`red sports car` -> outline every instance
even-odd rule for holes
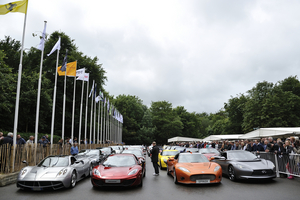
[[[143,186],[143,169],[140,162],[137,157],[133,154],[113,154],[108,157],[99,165],[93,168],[92,173],[91,182],[94,187],[111,186]]]

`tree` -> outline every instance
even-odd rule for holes
[[[160,101],[158,102],[152,102],[151,105],[150,110],[152,115],[153,123],[153,124],[156,128],[155,134],[154,135],[155,139],[158,144],[164,144],[166,143],[168,138],[174,137],[182,134],[183,124],[180,119],[180,118],[177,114],[172,108],[172,104],[166,101]]]

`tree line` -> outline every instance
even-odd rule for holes
[[[94,80],[104,94],[123,116],[124,120],[122,134],[123,141],[127,144],[150,144],[154,139],[159,144],[165,144],[168,138],[179,136],[201,138],[211,135],[230,134],[243,134],[258,128],[271,127],[300,127],[300,83],[297,76],[291,76],[274,84],[266,81],[260,82],[244,94],[238,94],[230,98],[219,111],[213,113],[199,112],[189,112],[182,106],[173,107],[171,102],[165,101],[151,102],[149,109],[138,96],[127,94],[121,94],[115,97],[105,90],[104,86],[108,79],[104,70],[97,57],[92,58],[79,51],[72,39],[64,33],[55,32],[50,35],[45,44],[45,51],[43,67],[39,130],[44,133],[50,133],[51,125],[52,103],[56,58],[55,53],[48,57],[46,55],[52,48],[60,35],[62,42],[59,65],[61,65],[65,54],[65,50],[68,49],[68,62],[77,60],[79,68],[85,68],[87,73],[90,73],[90,80]],[[7,36],[0,43],[0,130],[9,131],[13,130],[14,112],[18,69],[21,43]],[[40,51],[32,46],[24,55],[20,100],[18,132],[34,132],[36,107],[38,75],[39,75]],[[55,135],[61,135],[62,120],[63,86],[63,78],[58,78],[55,120]],[[66,137],[71,135],[71,126],[73,91],[73,79],[67,78],[67,84],[66,123]],[[76,94],[81,94],[81,84],[76,84]],[[75,115],[75,127],[79,126],[79,115]],[[80,105],[76,104],[75,112],[79,113]],[[81,95],[76,95],[76,102],[80,101]],[[78,136],[78,129],[75,128],[75,136]],[[84,114],[82,121],[86,120]]]

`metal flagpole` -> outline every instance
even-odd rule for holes
[[[94,107],[93,105],[94,109],[94,119],[93,134],[93,144],[96,144],[95,135],[96,121],[96,113],[97,107],[96,106],[96,102],[95,97],[96,99],[95,95],[96,97],[96,87],[93,89],[95,89],[94,96]]]
[[[106,137],[106,125],[105,114],[106,116],[105,112],[106,114],[105,107],[106,99],[105,97],[105,102],[102,104],[104,105],[103,108],[103,116],[104,114],[103,123],[104,123],[103,126],[103,142],[105,145]]]
[[[98,139],[100,139],[99,136],[100,132],[99,134],[100,122],[100,102],[101,102],[99,98],[98,101],[98,121],[97,136],[97,143],[98,145],[100,140]]]
[[[87,136],[87,125],[88,111],[88,94],[89,82],[89,78],[87,84],[86,100],[86,104],[85,117],[85,137],[84,135],[85,139],[84,137],[85,144],[85,148],[87,148],[87,140],[86,142]]]
[[[71,133],[71,137],[72,143],[74,143],[74,139],[73,141],[74,135],[74,123],[75,107],[75,101],[76,85],[76,76],[75,74],[74,81],[74,87],[73,98],[73,102],[72,117],[72,124]],[[76,63],[76,69],[77,67],[77,61]]]
[[[101,121],[100,134],[100,144],[103,144],[102,139],[103,141],[102,132],[103,134],[102,125],[102,120],[103,116],[102,112],[103,108],[103,104],[102,106],[99,107],[101,107],[101,113],[100,111],[101,115]],[[100,100],[100,104],[101,105],[101,101]],[[102,97],[101,96],[101,98],[102,98]],[[103,103],[104,105],[104,102]]]
[[[85,72],[82,74],[84,74],[82,82],[82,92],[81,97],[80,112],[79,127],[79,137],[78,139],[79,145],[81,140],[81,136],[82,120],[82,116],[83,100],[84,86]],[[79,151],[80,149],[80,145],[77,146],[79,146]]]
[[[90,124],[90,142],[89,140],[90,146],[90,150],[91,148],[92,134],[92,130],[93,118],[93,114],[92,116],[93,112],[93,97],[92,95],[91,104],[91,109]],[[94,80],[93,83],[94,85]],[[93,89],[95,89],[94,87]]]
[[[63,104],[63,110],[62,125],[62,138],[64,142],[64,138],[65,124],[65,110],[66,94],[66,81],[67,67],[66,68],[64,80],[64,89]],[[68,49],[67,51],[66,49],[66,55],[67,53]]]
[[[14,120],[13,137],[13,143],[14,147],[15,147],[16,143],[17,133],[18,123],[19,105],[20,89],[21,85],[22,67],[23,54],[24,46],[25,31],[27,16],[27,7],[26,10],[24,18],[24,24],[23,29],[22,42],[20,60],[18,74],[18,78],[16,95],[15,112]],[[14,172],[15,154],[15,152],[16,148],[14,148],[13,149],[13,159],[12,172]]]
[[[57,59],[56,63],[55,76],[54,94],[53,95],[53,106],[52,115],[51,130],[51,153],[52,151],[53,143],[54,127],[55,112],[56,98],[57,82],[57,70],[58,66],[59,54],[59,50],[61,49],[58,49],[57,52]],[[60,36],[59,39],[60,41]]]
[[[38,91],[37,100],[36,115],[35,132],[35,146],[37,146],[38,131],[39,119],[39,114],[40,102],[41,86],[41,80],[42,70],[43,60],[44,48],[44,44],[41,45],[43,46],[39,46],[41,51],[41,55],[40,68],[39,78],[38,85]],[[45,22],[44,28],[44,30],[45,32],[46,28],[47,21],[43,21]],[[45,33],[44,31],[43,33],[42,40],[45,39]],[[34,155],[35,160],[35,164],[37,164],[36,157]],[[35,154],[36,156],[36,151],[37,149],[35,147]]]

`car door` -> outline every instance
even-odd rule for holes
[[[223,173],[226,172],[228,163],[227,156],[227,152],[222,152],[221,155],[221,157],[217,159],[216,159],[213,161],[217,163],[221,166]]]

